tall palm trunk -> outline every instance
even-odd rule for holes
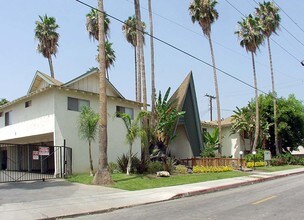
[[[135,60],[136,65],[136,69],[137,79],[136,77],[137,82],[137,86],[136,90],[137,95],[136,100],[138,102],[142,102],[142,90],[141,79],[141,75],[140,58],[141,60],[140,56],[140,52],[138,39],[137,38],[137,42],[135,50],[136,50],[136,62]],[[138,36],[138,33],[137,34]]]
[[[51,55],[49,55],[48,60],[50,69],[51,77],[54,78],[55,78],[54,75],[54,71],[52,59]]]
[[[141,19],[140,8],[140,4],[139,0],[134,0],[135,4],[135,13],[137,24],[137,41],[139,49],[140,57],[139,55],[140,61],[141,80],[142,86],[141,84],[142,88],[143,108],[146,112],[147,108],[147,99],[146,84],[145,65],[144,55],[143,44],[143,39],[142,37],[143,33],[143,29]]]
[[[143,109],[145,111],[147,111],[147,96],[146,83],[145,64],[144,54],[143,45],[143,37],[142,37],[144,33],[142,24],[141,19],[140,8],[140,4],[139,0],[134,0],[135,9],[135,13],[137,24],[137,41],[139,49],[140,57],[140,64],[141,76],[142,82],[141,80],[142,85]],[[143,157],[147,157],[149,154],[149,146],[147,143],[143,143],[144,151],[142,155]],[[147,123],[148,125],[147,119],[145,116],[143,119],[143,125],[144,129],[147,129]]]
[[[152,9],[152,5],[151,0],[148,0],[149,17],[150,27],[150,41],[151,59],[151,91],[152,89],[151,96],[151,105],[152,103],[151,110],[151,126],[152,130],[154,126],[154,120],[155,102],[155,76],[154,57],[154,43],[153,34],[154,36],[153,28],[153,24]]]
[[[89,141],[89,154],[90,168],[90,176],[93,176],[94,175],[93,166],[92,154],[91,147],[91,141]]]
[[[269,56],[270,66],[271,72],[272,90],[273,97],[274,111],[274,125],[275,141],[275,145],[276,155],[279,155],[280,153],[280,151],[278,143],[278,129],[277,112],[277,106],[276,102],[277,96],[275,91],[274,78],[274,74],[272,58],[270,42],[269,37],[267,37],[268,48]]]
[[[255,66],[254,54],[255,53],[251,52],[252,58],[253,71],[254,77],[254,85],[255,91],[256,107],[256,114],[255,129],[255,133],[253,146],[252,150],[255,151],[256,151],[257,146],[258,142],[259,130],[259,109],[258,98],[257,81],[256,71]]]
[[[137,68],[137,54],[136,45],[134,48],[134,61],[135,67],[134,65],[135,73],[135,91],[136,101],[138,101],[138,82],[137,75],[138,77]]]
[[[139,5],[139,0],[134,0],[135,11],[136,23],[136,54],[137,72],[137,96],[138,94],[137,100],[138,102],[142,102],[142,81],[141,56],[141,39],[142,33],[140,32],[141,28],[140,12]]]
[[[213,68],[213,72],[215,88],[216,97],[217,111],[217,117],[219,133],[218,136],[219,141],[218,152],[221,156],[222,152],[222,134],[221,117],[220,102],[220,98],[218,85],[217,78],[216,67],[214,54],[212,42],[211,38],[211,34],[209,32],[208,37],[210,47],[212,62]]]
[[[98,0],[98,7],[99,13],[98,11],[99,20],[98,18],[99,32],[99,72],[99,111],[100,115],[99,126],[99,160],[98,169],[93,179],[93,183],[99,185],[104,185],[111,184],[112,182],[111,176],[108,169],[107,152],[107,107],[106,84],[105,61],[105,38],[104,31],[103,0]]]

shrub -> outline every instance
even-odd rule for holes
[[[250,154],[248,154],[245,156],[246,162],[253,162],[254,160],[257,161],[264,161],[264,150],[258,149],[256,155]]]
[[[201,157],[206,158],[213,158],[217,155],[215,155],[215,151],[217,148],[210,146],[206,146],[205,149],[203,149],[201,153]]]
[[[118,164],[113,162],[110,162],[108,166],[109,168],[109,172],[113,174],[114,173],[119,173],[119,171]]]
[[[175,167],[175,171],[180,174],[186,174],[188,169],[187,168],[186,166],[182,165],[178,165]]]
[[[125,173],[126,173],[127,169],[128,159],[128,155],[124,154],[120,157],[118,157],[117,161],[118,169],[120,172]],[[131,173],[135,173],[137,172],[137,168],[140,162],[140,160],[136,157],[136,153],[135,155],[132,155],[132,162],[131,169]]]
[[[262,161],[258,161],[258,162],[253,163],[255,162],[247,162],[246,165],[248,168],[257,167],[262,167],[266,165],[267,165],[267,163]]]
[[[174,170],[177,162],[174,158],[170,157],[168,157],[164,160],[163,161],[163,169],[171,174],[172,174],[172,173]]]
[[[159,171],[162,171],[163,170],[163,166],[161,162],[159,161],[151,162],[153,161],[149,162],[148,167],[148,173],[153,174],[154,174]]]
[[[233,169],[232,167],[228,166],[194,166],[193,168],[193,172],[196,173],[211,173],[209,172],[213,173],[222,172],[232,171]]]
[[[274,166],[281,166],[286,165],[286,161],[282,158],[280,157],[275,157],[271,159],[271,165]]]

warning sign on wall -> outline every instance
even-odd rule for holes
[[[49,147],[39,147],[39,155],[44,156],[49,156]]]
[[[39,160],[39,151],[33,151],[33,160]]]

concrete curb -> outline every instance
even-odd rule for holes
[[[161,200],[150,202],[143,203],[139,204],[129,205],[112,208],[104,209],[90,212],[86,212],[74,214],[58,216],[47,218],[41,218],[44,219],[48,219],[52,220],[59,219],[71,218],[83,216],[88,215],[99,214],[111,212],[122,209],[152,204],[168,201],[181,198],[188,197],[205,194],[235,188],[248,185],[251,185],[268,181],[273,180],[284,177],[300,174],[304,174],[304,171],[299,171],[297,172],[289,173],[267,177],[263,178],[263,177],[260,178],[255,180],[251,180],[239,183],[229,184],[217,187],[212,187],[207,189],[192,191],[184,193],[177,194],[174,196],[168,199]]]
[[[300,171],[298,172],[290,173],[273,176],[269,177],[261,178],[254,180],[244,182],[240,183],[230,184],[222,186],[216,187],[200,190],[193,191],[179,194],[176,195],[171,198],[172,200],[181,198],[193,196],[205,194],[213,192],[226,190],[228,189],[235,188],[248,185],[251,185],[268,181],[284,177],[289,176],[300,174],[304,174],[304,171]]]

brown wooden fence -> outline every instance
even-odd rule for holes
[[[191,158],[189,159],[182,159],[180,160],[183,165],[192,167],[197,165],[200,166],[230,166],[236,169],[240,168],[241,166],[241,159],[227,158]],[[246,164],[244,159],[242,159],[242,167],[245,167],[245,163]]]

